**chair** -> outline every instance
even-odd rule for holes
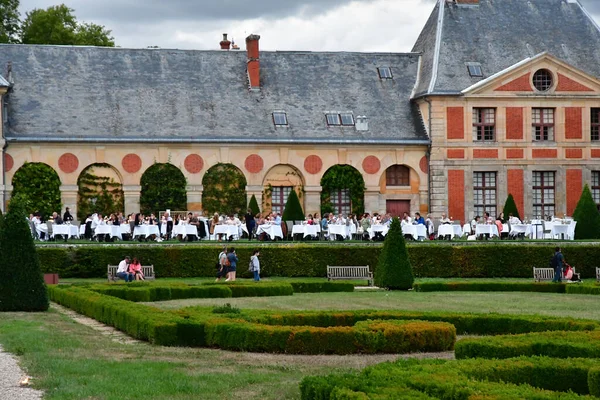
[[[294,240],[293,233],[293,227],[295,223],[295,221],[285,221],[285,222],[287,229],[287,233],[288,233],[287,237],[288,241],[291,236],[292,241]]]
[[[46,222],[47,227],[47,231],[46,236],[47,234],[46,240],[48,241],[53,240],[53,223],[49,221]]]
[[[30,228],[32,236],[34,239],[35,240],[39,240],[39,236],[35,227],[35,226],[34,222],[30,220],[29,223]]]
[[[575,230],[577,222],[578,221],[571,220],[567,232],[567,239],[570,240],[574,240],[575,238]]]
[[[552,230],[550,229],[546,229],[546,221],[544,220],[542,220],[542,228],[543,230],[542,239],[546,239],[546,235],[549,235],[549,238],[552,239]]]

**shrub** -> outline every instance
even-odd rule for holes
[[[220,306],[216,306],[212,309],[212,313],[219,314],[240,314],[241,310],[238,308],[233,306],[229,303],[224,304],[226,305]]]
[[[556,293],[565,293],[567,284],[540,283],[508,282],[423,282],[414,284],[414,290],[421,292],[448,291],[484,291],[488,292],[493,291],[516,292],[533,292]]]
[[[456,345],[455,354],[457,359],[472,358],[508,358],[522,356],[532,356],[537,355],[558,358],[578,357],[583,358],[600,358],[600,331],[582,332],[572,332],[567,335],[560,332],[544,332],[524,334],[509,336],[498,336],[491,338],[470,338],[459,341]]]
[[[107,295],[134,302],[144,302],[165,301],[178,299],[197,298],[227,298],[232,297],[232,292],[227,286],[191,286],[178,284],[164,285],[144,285],[136,286],[132,283],[130,284],[100,284],[88,286],[90,290]]]
[[[44,163],[31,163],[27,162],[15,172],[12,181],[13,188],[11,196],[12,200],[18,198],[27,214],[39,212],[44,216],[49,216],[55,211],[61,211],[61,193],[60,189],[61,183],[59,176],[53,168]]]
[[[383,288],[387,288],[391,290],[406,290],[412,288],[414,280],[412,268],[398,218],[394,218],[385,239],[383,248],[380,255],[374,276],[376,285]]]
[[[595,239],[600,238],[600,215],[588,185],[586,184],[583,190],[574,212],[573,217],[577,224],[575,228],[575,237],[578,239]]]
[[[509,193],[503,208],[502,212],[504,213],[504,218],[508,219],[510,214],[511,214],[515,217],[517,217],[520,221],[521,219],[520,214],[513,197],[512,194]]]
[[[256,198],[254,194],[253,194],[249,202],[248,207],[251,211],[252,215],[255,216],[260,213],[260,211],[258,203]]]
[[[566,288],[566,293],[573,294],[583,294],[596,295],[600,295],[600,286],[593,286],[577,284],[567,284],[565,290]]]
[[[594,367],[589,370],[588,377],[588,386],[590,395],[597,397],[600,397],[600,367]]]
[[[207,170],[202,180],[203,189],[202,196],[202,203],[203,209],[211,214],[215,212],[230,214],[238,213],[245,209],[246,203],[246,188],[247,182],[245,176],[237,167],[229,163],[218,163]]]
[[[282,221],[292,221],[297,220],[303,221],[305,218],[301,205],[295,190],[291,190],[284,208],[284,211],[282,217]]]
[[[0,259],[0,311],[46,311],[49,306],[48,296],[40,268],[40,264],[24,209],[18,199],[13,199],[10,204],[8,212],[4,218],[0,230],[0,250],[2,255]]]
[[[331,292],[354,292],[354,284],[346,282],[300,282],[302,281],[294,282],[290,282],[293,289],[294,293],[308,293]]]
[[[155,163],[143,173],[140,183],[141,187],[140,200],[141,212],[146,214],[155,213],[169,209],[183,211],[187,210],[186,179],[180,169],[169,163]]]

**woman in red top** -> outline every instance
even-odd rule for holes
[[[134,275],[136,280],[144,280],[144,276],[142,271],[141,264],[137,258],[134,258],[132,262],[130,263],[129,268],[129,273],[133,274]]]

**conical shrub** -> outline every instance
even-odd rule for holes
[[[574,212],[573,217],[577,224],[575,228],[575,237],[577,240],[584,239],[595,239],[600,238],[600,214],[598,211],[597,206],[593,199],[591,192],[587,184],[586,184],[583,190]]]
[[[511,212],[513,216],[519,218],[517,219],[521,220],[521,218],[517,207],[513,197],[512,194],[509,194],[504,205],[503,211],[504,215],[505,218],[508,219]]]
[[[305,217],[297,195],[295,190],[292,189],[288,197],[284,210],[282,217],[283,221],[300,221],[305,219]]]
[[[252,195],[248,205],[248,207],[251,211],[252,215],[255,216],[260,213],[260,211],[257,200],[255,196],[256,195]]]
[[[50,307],[46,288],[41,271],[39,261],[24,208],[18,200],[13,199],[10,204],[8,213],[4,217],[0,229],[0,288],[0,311],[45,311]]]
[[[412,288],[414,280],[412,269],[401,228],[398,218],[393,218],[390,229],[385,238],[383,249],[380,254],[376,270],[374,276],[375,284],[380,287],[392,290],[407,290]]]

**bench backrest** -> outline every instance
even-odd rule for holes
[[[596,267],[596,277],[597,281],[600,281],[600,267]]]
[[[554,268],[549,268],[547,267],[543,268],[539,268],[533,267],[533,274],[535,279],[538,280],[552,280],[554,279],[554,275],[555,273]],[[573,266],[573,274],[577,273],[576,272],[575,268]],[[597,269],[597,275],[598,273],[598,267]]]
[[[366,266],[327,266],[327,272],[328,276],[343,277],[362,277],[369,278],[369,265]]]
[[[143,273],[145,277],[150,277],[150,278],[154,277],[154,272],[153,265],[145,265],[147,266],[142,265],[142,273]],[[108,265],[107,270],[108,275],[111,276],[116,276],[118,265]]]

